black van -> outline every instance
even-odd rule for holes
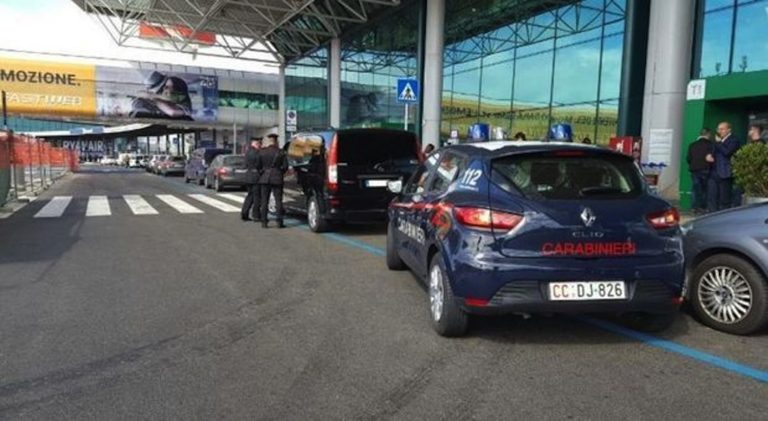
[[[300,133],[294,136],[286,147],[290,168],[286,175],[284,201],[285,207],[288,211],[306,214],[310,229],[315,232],[327,231],[333,222],[373,222],[386,220],[388,203],[395,196],[386,189],[388,181],[407,179],[423,159],[418,138],[412,133],[400,130],[384,129],[350,129],[346,130]]]

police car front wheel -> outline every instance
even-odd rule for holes
[[[468,316],[458,305],[452,291],[442,260],[441,254],[436,252],[431,261],[428,277],[429,305],[429,309],[430,319],[434,330],[442,336],[451,337],[457,337],[466,334],[468,323]]]

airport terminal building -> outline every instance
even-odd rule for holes
[[[85,12],[129,21],[125,28],[149,25],[181,26],[187,35],[179,52],[199,38],[236,58],[262,60],[250,55],[257,45],[280,70],[270,88],[262,82],[256,90],[248,88],[246,78],[227,88],[230,75],[220,75],[218,99],[239,91],[266,98],[269,105],[259,115],[272,112],[285,138],[296,131],[330,127],[404,127],[418,134],[424,143],[441,144],[449,140],[465,141],[473,124],[488,126],[489,138],[512,138],[522,132],[529,139],[543,138],[553,124],[568,123],[578,141],[585,139],[607,146],[613,137],[640,139],[642,162],[664,165],[659,181],[660,194],[688,205],[691,188],[683,152],[702,127],[715,127],[720,120],[730,121],[741,138],[750,122],[768,122],[768,0],[415,0],[305,1],[301,2],[222,0],[203,10],[183,0],[127,3],[117,0],[72,0]],[[223,103],[217,118],[208,125],[250,122],[254,110],[237,110],[239,102]],[[397,82],[404,77],[418,80],[418,100],[408,108],[398,100]]]
[[[683,151],[705,125],[714,128],[719,120],[731,121],[737,134],[743,138],[749,121],[766,120],[768,79],[767,29],[768,25],[767,0],[430,0],[405,2],[339,37],[290,60],[285,69],[285,107],[299,111],[299,129],[327,125],[346,127],[404,127],[404,106],[397,103],[396,78],[412,77],[423,81],[421,106],[411,111],[409,127],[429,142],[446,141],[452,134],[464,138],[473,123],[487,123],[493,136],[502,133],[508,138],[521,131],[529,138],[542,138],[553,123],[570,123],[577,141],[586,138],[605,146],[613,136],[643,137],[643,161],[662,161],[666,166],[660,179],[660,192],[687,205],[691,192]]]

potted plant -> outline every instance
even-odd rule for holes
[[[745,196],[746,204],[768,202],[768,145],[758,142],[744,145],[732,158],[732,167],[736,183],[744,190]]]

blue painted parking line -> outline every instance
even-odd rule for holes
[[[322,233],[321,235],[332,240],[367,252],[379,256],[385,256],[385,250],[379,248],[360,241],[352,239],[342,235],[334,233]],[[309,226],[306,224],[294,219],[290,219],[285,221],[287,226],[296,227],[309,230]]]
[[[606,331],[642,342],[649,346],[671,352],[726,371],[762,382],[768,383],[768,372],[690,347],[671,341],[633,330],[607,321],[586,317],[575,317],[575,319]],[[321,234],[329,239],[367,252],[379,256],[385,256],[386,253],[384,249],[334,233]],[[305,229],[310,229],[307,225],[297,221],[291,221],[291,225]]]
[[[683,345],[630,329],[605,321],[588,317],[575,317],[577,319],[610,332],[631,338],[642,342],[650,346],[672,352],[724,370],[763,382],[768,383],[768,371],[760,370],[743,364]]]

